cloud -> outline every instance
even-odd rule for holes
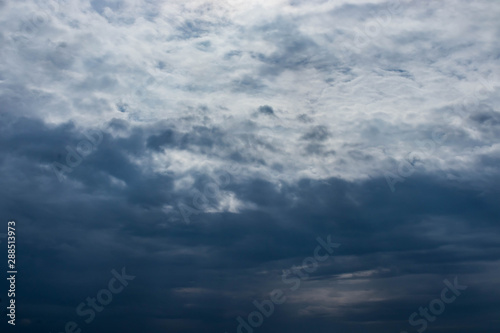
[[[3,1],[0,17],[0,168],[1,216],[18,221],[19,262],[23,263],[18,300],[23,307],[23,332],[61,331],[68,320],[82,321],[75,313],[75,306],[106,286],[111,269],[124,267],[138,278],[86,329],[98,332],[120,331],[235,332],[238,318],[254,311],[253,300],[265,300],[274,288],[286,290],[287,301],[257,330],[301,332],[304,326],[316,332],[411,331],[407,317],[440,295],[444,279],[458,278],[470,287],[431,327],[440,332],[499,331],[491,315],[498,312],[498,225],[499,151],[498,68],[498,18],[500,7],[486,1],[431,2],[339,1],[194,1],[171,3],[132,0],[128,1],[23,2]],[[302,264],[314,251],[317,238],[329,235],[342,247],[304,280],[296,292],[282,281],[282,271]],[[59,180],[52,165],[67,165],[91,133],[103,139]],[[180,204],[191,216],[186,224]]]
[[[273,115],[274,117],[274,112],[273,108],[267,105],[263,105],[265,106],[260,106],[258,109],[259,112],[266,115]]]

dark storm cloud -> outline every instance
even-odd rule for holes
[[[131,129],[128,137],[114,137],[105,133],[102,144],[61,184],[46,166],[52,162],[66,142],[77,142],[82,136],[72,124],[51,127],[38,120],[3,115],[1,171],[11,177],[2,178],[2,214],[16,219],[20,225],[20,258],[26,271],[37,270],[36,282],[25,278],[19,282],[28,291],[18,297],[21,304],[43,304],[44,310],[31,306],[24,311],[34,324],[28,325],[25,331],[56,330],[69,320],[80,320],[73,311],[76,305],[102,288],[109,278],[110,270],[124,265],[138,278],[92,324],[95,331],[110,329],[132,332],[138,328],[132,323],[139,319],[144,330],[176,329],[171,320],[191,326],[182,330],[235,331],[237,315],[244,316],[253,310],[252,300],[262,300],[274,288],[286,289],[292,301],[284,303],[261,329],[263,333],[284,328],[300,333],[300,326],[315,323],[318,333],[344,328],[356,332],[365,331],[368,324],[375,332],[380,328],[407,329],[407,316],[437,296],[442,287],[442,280],[457,275],[469,288],[454,308],[432,325],[437,331],[452,322],[461,322],[462,313],[467,313],[470,320],[483,320],[485,314],[478,309],[498,310],[498,283],[488,279],[500,254],[499,237],[498,173],[488,183],[472,186],[422,174],[411,177],[398,187],[397,196],[388,190],[385,178],[354,182],[331,178],[326,180],[329,185],[305,179],[297,184],[274,184],[262,179],[234,180],[224,189],[256,207],[235,213],[203,213],[193,217],[193,224],[186,225],[180,221],[178,212],[162,210],[162,205],[190,198],[189,191],[175,189],[170,176],[151,174],[133,164],[127,156],[141,156],[146,146],[182,149],[184,141],[206,146],[205,136],[215,132],[196,127],[189,136],[168,129],[150,137],[140,128]],[[302,262],[314,249],[316,237],[328,235],[342,245],[337,254],[308,278],[295,294],[281,279],[281,271]],[[376,295],[377,301],[356,300],[354,287],[346,282],[354,281]],[[309,297],[319,288],[332,290],[320,301]],[[337,299],[352,296],[352,302],[340,306]],[[485,322],[481,326],[485,332],[493,332],[491,323]],[[194,175],[200,185],[206,181],[206,175]],[[109,176],[124,181],[124,187],[113,183]],[[112,318],[117,313],[128,318],[118,322]],[[354,273],[372,271],[368,278]],[[354,274],[350,279],[342,276],[350,273]]]

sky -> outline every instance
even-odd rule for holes
[[[219,333],[316,332],[382,333],[439,332],[498,332],[500,304],[500,189],[500,2],[493,0],[307,0],[123,0],[0,0],[0,236],[3,271],[7,271],[7,222],[16,222],[16,326],[8,324],[8,280],[1,284],[2,331],[30,333],[133,332]]]

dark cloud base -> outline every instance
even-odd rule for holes
[[[265,300],[274,288],[289,289],[281,280],[282,270],[301,263],[316,247],[316,238],[329,236],[342,246],[306,280],[297,291],[286,291],[289,298],[257,331],[322,332],[340,331],[359,332],[416,331],[408,323],[409,315],[440,295],[444,278],[452,281],[455,276],[469,288],[428,327],[434,332],[470,332],[471,327],[482,332],[496,332],[499,324],[494,319],[500,309],[498,276],[500,215],[498,174],[488,176],[486,181],[450,180],[439,174],[416,174],[408,178],[392,194],[384,177],[354,182],[333,178],[322,181],[303,179],[297,183],[281,183],[281,187],[264,179],[233,180],[225,189],[252,206],[237,213],[202,213],[192,216],[192,224],[183,223],[177,211],[164,212],[162,205],[191,201],[191,191],[175,189],[173,176],[153,173],[137,167],[129,158],[165,148],[195,150],[204,148],[207,155],[215,152],[211,148],[228,143],[223,133],[207,129],[194,129],[188,137],[171,129],[149,129],[134,127],[125,138],[104,133],[100,146],[69,174],[65,182],[59,182],[49,167],[55,160],[64,163],[64,146],[82,140],[81,132],[72,123],[52,127],[37,119],[13,117],[3,113],[0,138],[2,176],[0,215],[17,221],[18,228],[18,324],[23,332],[60,332],[67,321],[77,321],[85,332],[199,332],[235,332],[237,325],[236,318],[254,311],[252,300]],[[87,326],[74,312],[77,305],[107,286],[112,270],[124,267],[137,278]],[[325,132],[319,128],[305,138],[321,141]],[[125,182],[125,187],[113,186],[110,176]],[[206,175],[194,175],[198,184],[206,182]],[[355,274],[368,271],[368,276]],[[314,299],[319,290],[322,297]]]

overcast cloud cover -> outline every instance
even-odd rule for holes
[[[6,231],[9,219],[17,222],[17,326],[6,325],[6,281],[2,286],[2,330],[25,332],[64,332],[67,322],[74,321],[82,332],[237,332],[240,316],[248,323],[248,315],[277,288],[284,292],[285,299],[261,325],[239,329],[243,332],[423,332],[424,323],[411,325],[408,317],[440,296],[446,280],[468,286],[439,314],[425,324],[427,332],[498,332],[500,328],[500,204],[500,22],[499,1],[257,0],[119,1],[109,0],[0,0],[0,216]],[[88,324],[74,309],[99,292],[122,267],[135,278]],[[314,256],[318,237],[326,240],[340,245],[304,277],[303,259]],[[287,283],[287,273],[301,285]]]

